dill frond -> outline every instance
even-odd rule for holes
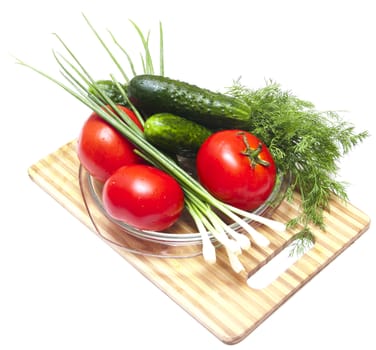
[[[325,231],[323,215],[324,210],[328,208],[330,197],[334,194],[343,200],[347,200],[346,184],[337,180],[339,170],[338,161],[354,147],[370,135],[365,131],[356,133],[353,125],[345,121],[337,111],[318,111],[312,102],[300,99],[290,92],[282,90],[280,85],[272,81],[268,81],[264,87],[254,90],[242,85],[239,79],[228,89],[227,93],[244,101],[252,108],[251,126],[249,130],[267,144],[281,173],[291,174],[292,180],[286,194],[287,200],[292,200],[292,194],[297,190],[301,196],[301,214],[289,222],[290,227],[300,224],[304,227],[296,237],[296,247],[292,250],[297,252],[304,248],[308,242],[313,242],[314,237],[308,225],[312,223]]]

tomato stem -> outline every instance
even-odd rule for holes
[[[246,149],[245,150],[241,152],[241,154],[248,157],[252,168],[255,168],[257,164],[267,167],[271,164],[270,163],[260,158],[260,154],[263,146],[261,142],[259,143],[257,148],[251,148],[245,133],[243,132],[239,132],[238,135],[242,136],[243,141],[246,147]]]

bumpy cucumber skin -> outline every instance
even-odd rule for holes
[[[101,89],[102,92],[116,104],[120,104],[127,107],[130,107],[129,103],[124,98],[121,92],[118,88],[116,84],[111,80],[99,80],[95,82],[96,86]],[[93,86],[89,86],[88,93],[89,91],[89,95],[93,95],[102,98],[98,93]],[[127,85],[123,84],[122,87],[126,92],[127,90]]]
[[[214,129],[243,128],[249,127],[251,115],[251,110],[249,106],[238,99],[232,97],[227,95],[204,89],[194,85],[160,76],[152,75],[140,75],[132,78],[128,86],[128,96],[131,102],[144,113],[147,115],[164,112],[171,113],[192,120],[209,128]]]
[[[169,154],[175,154],[187,157],[194,157],[202,144],[212,133],[209,129],[199,124],[184,118],[168,113],[159,113],[151,116],[147,119],[144,125],[144,136],[148,141],[159,149],[168,153]]]

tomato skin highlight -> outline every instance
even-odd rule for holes
[[[122,166],[137,163],[143,163],[143,159],[134,153],[135,146],[130,142],[115,129],[98,115],[97,113],[93,112],[86,121],[83,126],[77,141],[77,154],[80,161],[84,168],[89,172],[92,177],[101,182],[105,182],[112,173]],[[136,124],[143,132],[143,127],[134,113],[129,109],[119,105],[118,108],[121,108]]]
[[[267,147],[255,136],[248,132],[240,130],[224,130],[212,134],[202,145],[197,154],[196,163],[198,178],[202,185],[215,197],[226,203],[241,209],[250,211],[255,209],[264,203],[271,193],[274,187],[276,179],[276,167],[272,156]],[[260,151],[258,155],[259,159],[268,163],[267,166],[257,163],[251,164],[251,158],[244,154],[247,149],[246,141],[251,151],[256,151],[260,146]]]
[[[161,170],[149,165],[143,164],[132,164],[134,165],[124,166],[120,168],[108,178],[104,185],[102,195],[103,205],[108,214],[113,218],[124,222],[139,229],[157,231],[161,231],[173,225],[179,218],[184,208],[184,194],[178,182],[171,176]]]

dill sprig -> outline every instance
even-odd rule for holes
[[[284,91],[279,84],[268,80],[263,88],[253,90],[244,86],[238,80],[228,89],[227,93],[243,100],[252,107],[252,116],[249,131],[259,137],[268,145],[278,167],[282,173],[291,174],[292,180],[286,193],[287,200],[292,200],[294,192],[299,191],[301,198],[301,210],[299,216],[291,219],[287,226],[292,227],[302,225],[301,231],[297,233],[291,252],[300,253],[305,250],[307,246],[313,243],[314,237],[308,225],[313,224],[325,231],[325,226],[323,212],[328,206],[331,195],[334,194],[343,200],[347,200],[346,183],[337,180],[339,169],[339,160],[355,146],[369,136],[367,131],[356,133],[353,125],[343,120],[339,113],[334,111],[318,111],[313,103],[298,98],[289,91]]]

